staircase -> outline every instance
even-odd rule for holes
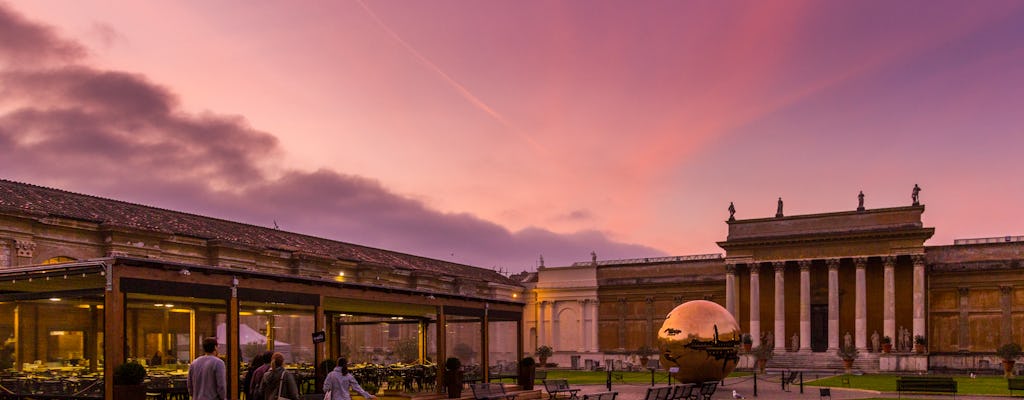
[[[837,370],[842,371],[844,368],[844,361],[833,352],[776,352],[773,356],[767,363],[766,368],[779,369],[820,370]],[[853,365],[853,370],[871,373],[879,372],[879,353],[860,352]]]

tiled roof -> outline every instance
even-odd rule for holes
[[[274,229],[136,204],[0,179],[0,211],[12,212],[61,217],[95,222],[114,227],[124,227],[156,232],[219,240],[259,248],[290,249],[331,258],[356,261],[429,273],[462,277],[509,285],[518,285],[514,281],[494,271],[482,268],[342,242]]]

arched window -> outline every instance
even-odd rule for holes
[[[44,265],[64,263],[69,262],[76,261],[76,259],[74,258],[69,257],[65,256],[56,256],[58,257],[53,257],[44,261],[42,264]]]

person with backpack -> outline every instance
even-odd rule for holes
[[[293,374],[284,369],[284,357],[282,353],[274,353],[271,358],[270,368],[264,375],[262,379],[261,388],[263,400],[283,400],[287,399],[296,400],[300,397],[294,374]]]

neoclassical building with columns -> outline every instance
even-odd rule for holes
[[[1024,342],[1024,236],[957,240],[953,245],[925,246],[936,230],[921,221],[926,207],[915,200],[911,205],[787,216],[780,212],[768,218],[728,219],[728,237],[717,243],[726,253],[624,260],[590,260],[563,267],[543,267],[519,277],[526,287],[527,310],[524,316],[524,348],[551,345],[556,353],[555,362],[582,367],[596,363],[636,364],[638,349],[652,345],[665,316],[675,306],[689,300],[705,299],[717,302],[731,312],[756,345],[774,347],[775,356],[768,366],[784,367],[795,365],[837,369],[842,365],[835,352],[848,344],[861,351],[855,366],[868,371],[944,369],[977,370],[1000,367],[993,351],[1003,343]],[[878,351],[883,337],[890,337],[895,351],[884,354]],[[912,352],[915,336],[926,340],[925,352]]]

